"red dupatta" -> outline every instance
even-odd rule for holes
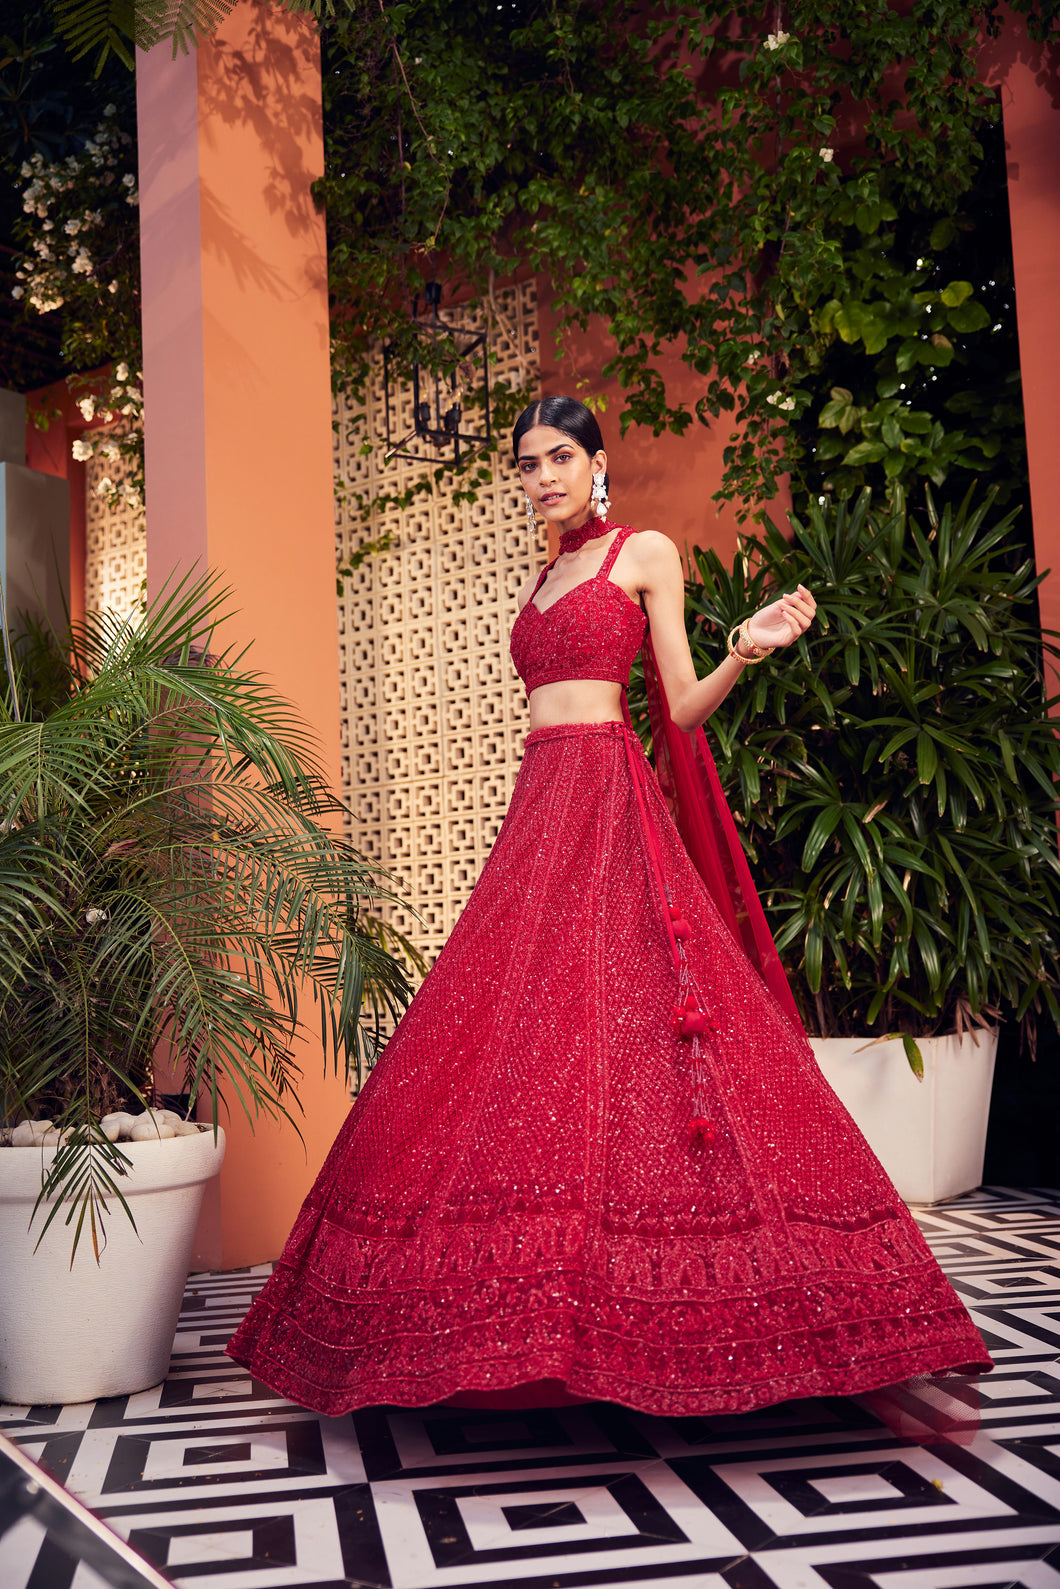
[[[786,1014],[801,1031],[800,1017],[762,908],[731,812],[727,806],[709,746],[701,727],[688,734],[675,726],[668,708],[649,632],[645,639],[642,656],[653,743],[656,777],[688,853],[722,918]]]

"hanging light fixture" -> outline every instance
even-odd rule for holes
[[[424,362],[412,360],[413,429],[396,440],[393,434],[398,402],[395,390],[398,378],[394,366],[399,355],[391,343],[384,346],[384,389],[386,422],[387,462],[400,457],[422,463],[431,461],[421,453],[406,450],[414,438],[426,443],[442,455],[451,449],[453,467],[459,467],[462,447],[480,448],[491,442],[487,335],[446,322],[440,314],[441,285],[431,280],[424,289],[426,312],[420,315],[419,295],[414,299],[412,320],[419,338],[430,338],[426,346],[449,344],[446,357]],[[480,387],[484,432],[475,432],[463,429],[465,393]],[[447,365],[446,374],[437,367]]]

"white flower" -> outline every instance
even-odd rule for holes
[[[123,486],[123,496],[126,504],[133,512],[138,512],[142,506],[142,500],[138,491],[130,485],[127,484]]]
[[[819,158],[825,163],[833,163],[835,152],[833,148],[828,146],[821,146],[818,151]]]
[[[81,250],[73,261],[72,268],[73,273],[78,274],[91,274],[93,269],[93,263],[87,251]]]
[[[108,292],[111,294],[116,294],[118,290],[118,281],[111,281],[108,286]]]
[[[116,381],[123,383],[127,381],[129,377],[129,368],[127,362],[123,361],[117,365],[114,373]]]
[[[138,193],[131,191],[126,196],[126,203],[133,206],[138,206],[139,200]]]
[[[64,229],[67,234],[72,236],[76,236],[80,229],[80,222],[75,219],[70,219],[65,224]]]
[[[779,30],[778,32],[769,34],[765,42],[765,48],[771,51],[774,51],[782,47],[789,42],[792,36],[788,33]]]
[[[777,391],[767,395],[766,402],[772,406],[775,406],[784,411],[792,411],[795,407],[795,403],[793,398],[789,397],[783,397],[781,392]]]
[[[118,461],[121,455],[119,446],[115,443],[111,441],[104,444],[100,450],[103,458],[110,462]]]
[[[109,476],[103,476],[97,483],[95,489],[95,493],[99,496],[107,495],[113,492],[115,488],[114,483]]]
[[[43,222],[42,229],[46,232],[50,231],[54,229],[54,222],[50,219],[45,219]]]
[[[108,918],[107,912],[95,907],[90,907],[85,914],[85,921],[90,926],[94,926],[105,922]]]
[[[795,400],[790,396],[783,399],[779,405],[780,409],[787,411],[792,411],[795,407]]]
[[[103,116],[106,118],[113,118],[116,114],[116,106],[112,103],[108,103],[103,109]]]
[[[96,399],[92,396],[86,396],[79,400],[77,405],[83,417],[87,422],[93,419],[95,413]]]
[[[131,188],[135,186],[136,179],[134,174],[130,173],[126,173],[122,178],[122,184],[128,188]]]
[[[11,296],[16,299],[21,299],[24,294],[24,288],[19,285],[11,289]]]
[[[80,438],[73,440],[72,447],[72,455],[75,461],[84,462],[92,458],[93,454],[93,449],[91,444]]]
[[[26,162],[22,162],[20,175],[25,179],[32,177],[32,167]]]

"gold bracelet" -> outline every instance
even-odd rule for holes
[[[775,648],[762,648],[749,636],[746,620],[733,629],[728,636],[727,643],[728,655],[735,657],[742,665],[752,665],[762,662]],[[738,636],[750,650],[752,654],[748,656],[744,656],[735,649],[736,643],[734,636]]]

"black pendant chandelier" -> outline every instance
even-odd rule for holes
[[[413,429],[396,440],[393,433],[398,406],[397,350],[389,343],[384,348],[384,389],[386,424],[386,462],[399,457],[422,463],[432,460],[406,449],[415,437],[442,455],[451,451],[452,467],[461,465],[461,447],[480,449],[491,442],[487,332],[468,330],[445,321],[440,314],[441,285],[433,280],[424,287],[425,313],[420,314],[419,295],[414,299],[412,319],[419,345],[439,349],[439,356],[431,360],[412,360]],[[463,428],[466,393],[480,390],[484,430],[477,433]]]

